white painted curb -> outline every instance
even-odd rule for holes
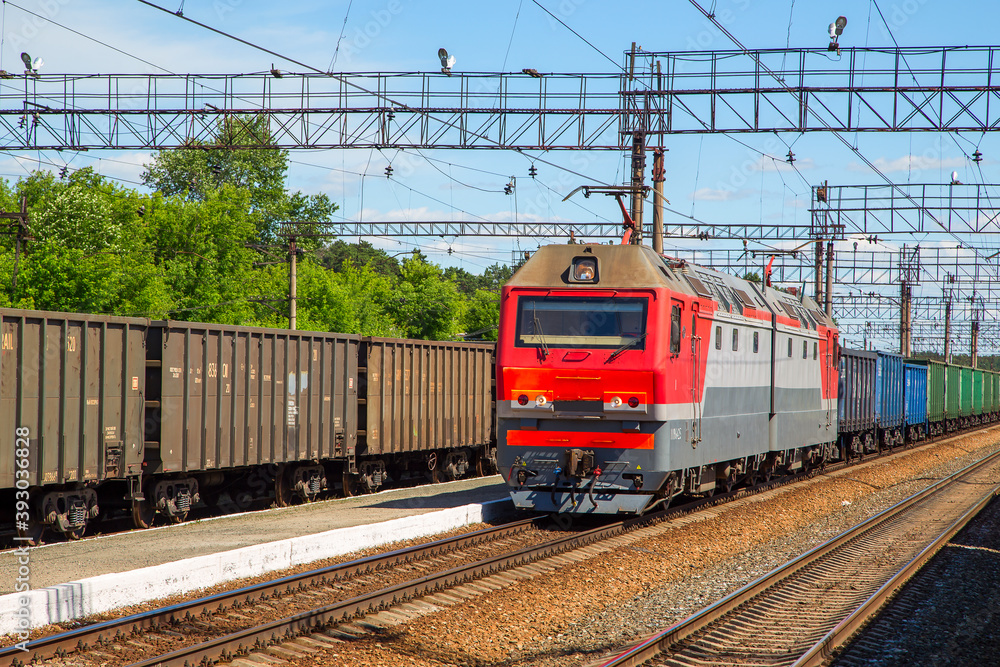
[[[398,541],[425,537],[475,523],[489,521],[512,509],[511,500],[504,499],[480,504],[473,504],[366,525],[361,525],[246,547],[118,573],[107,574],[40,589],[0,596],[0,635],[84,617],[123,607],[213,586],[231,580],[255,576]],[[30,610],[27,629],[23,624],[26,609]]]

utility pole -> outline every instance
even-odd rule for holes
[[[945,304],[945,320],[944,343],[944,349],[943,354],[945,363],[950,363],[950,336],[951,314],[951,299],[949,298]]]
[[[822,239],[816,241],[815,248],[815,280],[814,292],[818,306],[824,304],[823,297],[823,256],[824,252]]]
[[[900,346],[901,354],[905,357],[911,357],[912,328],[911,301],[911,289],[907,279],[902,279],[901,284],[900,311]]]
[[[635,230],[629,243],[636,245],[642,245],[643,223],[642,219],[645,188],[644,183],[645,155],[645,136],[643,132],[637,130],[633,135],[633,143],[631,157],[631,217],[635,226]]]
[[[662,254],[663,250],[663,207],[664,209],[663,184],[665,179],[663,161],[664,163],[664,150],[661,148],[654,150],[654,156],[652,176],[654,192],[653,231],[653,249],[658,254]]]
[[[980,327],[980,323],[983,316],[983,307],[981,302],[977,304],[975,291],[970,299],[972,313],[971,332],[970,366],[977,369],[978,361],[978,347]]]
[[[296,237],[292,234],[289,238],[289,263],[290,267],[289,276],[289,329],[296,330],[297,300],[297,260]]]
[[[12,280],[12,299],[16,298],[17,277],[18,273],[19,259],[23,242],[31,239],[28,233],[28,218],[26,201],[26,197],[22,196],[21,201],[21,208],[19,212],[4,213],[0,213],[0,219],[6,219],[13,220],[12,228],[1,233],[14,235],[15,239],[15,253]]]
[[[971,344],[970,357],[971,355],[970,365],[973,369],[977,367],[978,359],[978,343],[980,324],[979,320],[973,320],[971,323]]]
[[[331,223],[326,222],[304,221],[278,222],[284,230],[279,236],[287,239],[288,243],[287,249],[289,266],[289,329],[293,330],[297,329],[297,257],[305,252],[298,247],[298,240],[304,237],[317,238],[329,238],[335,236],[321,231],[317,232],[307,230],[320,229]]]
[[[834,244],[832,240],[827,242],[827,255],[826,278],[825,311],[827,316],[832,318],[832,293],[833,277],[834,255]]]

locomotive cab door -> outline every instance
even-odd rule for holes
[[[698,301],[693,301],[691,319],[691,361],[692,377],[691,381],[693,417],[692,440],[700,443],[702,432],[702,390],[700,373],[702,349],[702,338],[698,334],[697,322],[699,315],[699,305]]]

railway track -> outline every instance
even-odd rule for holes
[[[604,663],[600,667],[618,667],[643,665],[760,664],[805,666],[825,664],[845,642],[879,612],[883,605],[1000,491],[995,475],[1000,459],[1000,451],[936,483],[712,605],[693,616]]]
[[[663,521],[800,480],[805,474],[775,479],[751,488],[738,489],[643,517],[634,518],[546,540],[536,530],[534,538],[524,539],[524,534],[547,518],[526,520],[453,538],[271,581],[153,611],[66,632],[29,643],[29,652],[0,650],[0,665],[19,665],[54,659],[53,665],[70,656],[74,665],[98,664],[179,665],[235,659],[254,650],[275,650],[274,645],[320,630],[403,605],[423,597],[433,605],[435,594],[459,586],[452,600],[529,578],[552,568],[655,535]],[[844,467],[839,463],[826,470]],[[484,549],[492,554],[481,558]]]
[[[545,524],[558,530],[564,529],[548,517],[527,519],[465,535],[282,578],[34,640],[26,653],[12,648],[0,650],[0,665],[21,666],[71,657],[74,665],[87,664],[91,654],[94,664],[191,665],[206,659],[216,662],[273,644],[276,638],[290,638],[399,605],[436,592],[477,581],[489,588],[534,575],[539,571],[617,547],[612,538],[639,539],[664,521],[797,481],[805,475],[777,478],[750,488],[737,489],[651,514],[547,539],[544,531],[533,531],[535,537],[524,539],[531,529]],[[258,625],[250,624],[251,609],[271,619]],[[516,572],[507,580],[490,578],[510,569]],[[151,652],[151,657],[137,662],[124,658]],[[532,570],[533,565],[551,558],[555,562]],[[475,558],[484,550],[500,552],[485,558]],[[399,582],[392,585],[376,586],[389,580],[388,573]],[[589,547],[594,550],[574,556],[570,552]],[[333,602],[316,606],[321,595]],[[518,541],[531,545],[510,549]],[[523,573],[516,573],[519,567],[529,568]]]

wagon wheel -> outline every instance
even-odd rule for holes
[[[285,507],[289,506],[293,503],[295,494],[290,481],[289,468],[283,465],[279,466],[275,480],[275,505],[278,507]]]
[[[155,513],[155,509],[148,499],[138,500],[133,498],[132,503],[132,512],[133,522],[136,527],[142,529],[150,528],[153,524]]]
[[[444,476],[440,468],[436,452],[431,452],[427,459],[427,464],[430,475],[431,482],[437,484],[444,481]]]
[[[481,453],[476,456],[474,471],[476,477],[484,477],[486,474],[486,469],[487,465],[484,461],[484,457]]]
[[[82,525],[84,526],[79,526],[71,530],[64,531],[63,535],[64,534],[67,540],[72,541],[78,540],[82,538],[86,530],[86,524]]]
[[[357,477],[346,469],[342,474],[342,488],[344,497],[351,497],[357,494]]]
[[[22,529],[19,523],[17,531],[19,536],[23,540],[20,544],[28,546],[36,546],[41,544],[46,528],[46,524],[40,522],[31,517]]]

